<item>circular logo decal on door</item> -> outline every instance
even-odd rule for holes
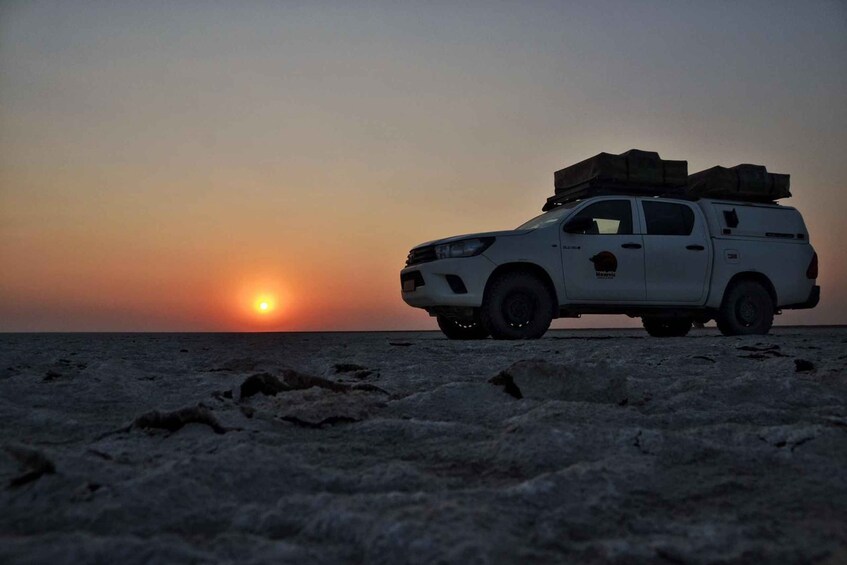
[[[603,251],[590,258],[590,260],[594,265],[597,278],[604,279],[610,279],[615,277],[618,264],[616,256],[612,253],[608,251]]]

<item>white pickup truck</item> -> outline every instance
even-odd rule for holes
[[[437,318],[440,329],[451,339],[529,339],[542,337],[553,318],[597,314],[622,314],[640,318],[651,336],[685,336],[694,322],[705,323],[713,318],[724,335],[768,333],[775,315],[786,309],[814,308],[819,300],[817,257],[800,213],[792,207],[725,200],[606,195],[570,202],[531,220],[513,230],[458,236],[421,244],[412,249],[401,273],[402,299],[411,306],[422,308]]]

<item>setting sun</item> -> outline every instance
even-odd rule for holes
[[[297,313],[296,308],[292,308],[292,288],[287,284],[281,282],[285,277],[280,273],[267,272],[242,276],[229,291],[231,311],[243,325],[244,330],[257,331],[279,330],[296,319]]]
[[[271,312],[274,308],[275,304],[274,300],[270,297],[266,296],[259,296],[254,302],[254,307],[257,312],[264,314]]]

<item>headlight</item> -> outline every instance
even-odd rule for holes
[[[473,238],[435,246],[435,254],[438,259],[454,258],[475,256],[480,254],[488,248],[495,240],[492,236],[487,238]]]

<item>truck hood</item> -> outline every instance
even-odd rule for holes
[[[506,237],[523,235],[533,230],[523,229],[525,230],[507,230],[487,232],[475,233],[459,235],[425,242],[415,246],[413,249],[429,246],[455,242],[466,239],[488,237]]]

